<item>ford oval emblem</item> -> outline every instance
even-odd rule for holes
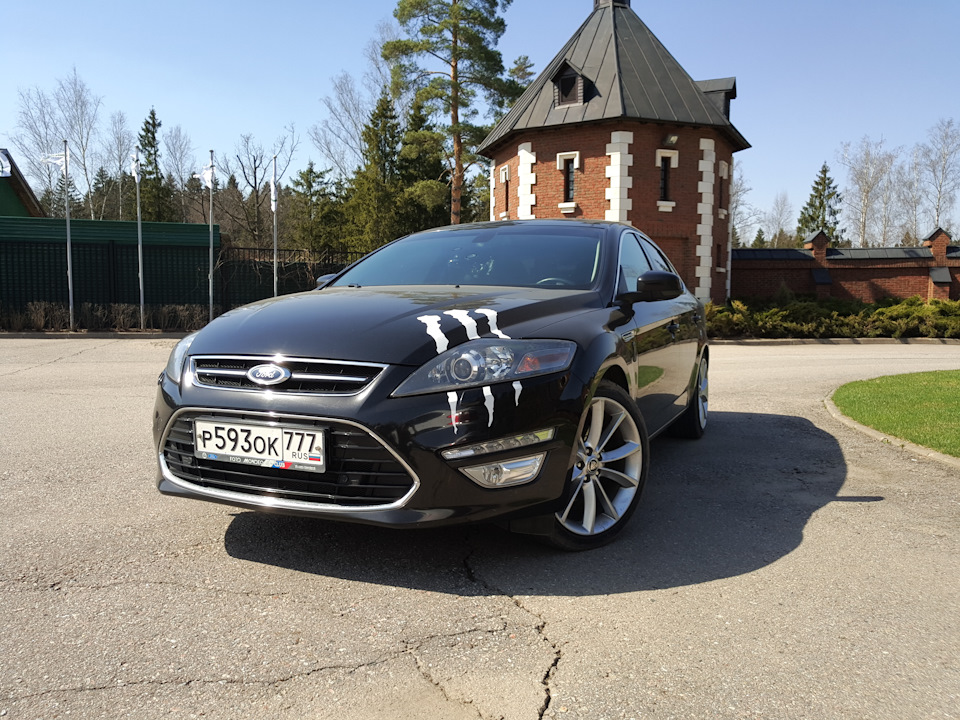
[[[266,386],[278,385],[291,377],[291,372],[286,368],[270,363],[255,366],[249,369],[246,375],[249,380],[259,385]]]

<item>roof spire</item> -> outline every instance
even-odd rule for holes
[[[594,0],[594,8],[595,10],[601,7],[607,6],[618,5],[630,7],[630,0]]]

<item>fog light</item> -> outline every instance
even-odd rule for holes
[[[479,485],[488,488],[496,488],[519,485],[533,480],[539,472],[546,454],[542,453],[535,456],[469,467],[461,468],[462,472]]]
[[[510,437],[480,443],[464,447],[447,449],[441,452],[442,457],[447,460],[455,460],[468,458],[491,453],[517,449],[552,440],[555,435],[555,428],[547,429]]]

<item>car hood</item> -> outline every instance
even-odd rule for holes
[[[598,293],[591,291],[489,287],[426,287],[336,287],[271,299],[237,308],[214,320],[197,335],[190,350],[192,355],[219,354],[270,355],[346,360],[419,366],[447,347],[454,347],[474,337],[536,337],[537,330],[588,310],[602,307]]]

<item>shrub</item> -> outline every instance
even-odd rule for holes
[[[68,304],[40,301],[28,303],[22,312],[0,306],[0,331],[16,332],[27,331],[65,331],[70,329]],[[75,322],[77,330],[98,331],[127,331],[140,329],[140,309],[138,305],[128,304],[108,304],[81,303],[75,310]],[[209,320],[209,308],[205,305],[159,305],[145,307],[145,327],[152,330],[192,331],[202,328]]]
[[[882,337],[905,338],[909,337],[960,338],[960,301],[936,300],[927,303],[917,296],[901,301],[885,300],[873,305],[853,301],[825,300],[821,301],[792,299],[784,292],[785,305],[774,302],[759,302],[751,303],[735,300],[726,306],[709,305],[706,314],[709,336],[717,338],[753,337],[758,338],[833,338]]]

